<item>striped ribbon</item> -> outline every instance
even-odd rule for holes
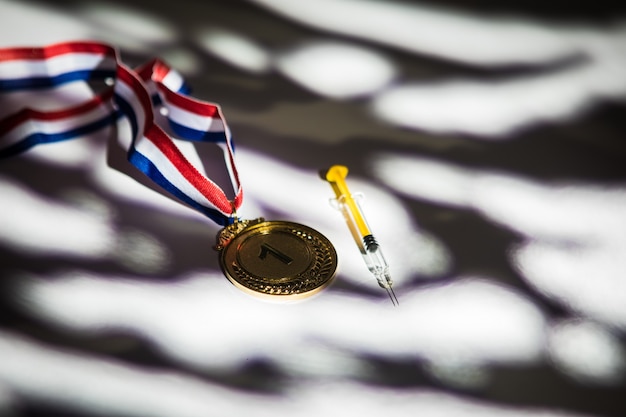
[[[39,144],[57,142],[87,135],[117,122],[119,118],[126,118],[131,127],[132,140],[128,150],[128,160],[154,182],[186,204],[204,214],[220,225],[233,223],[235,210],[241,206],[243,194],[234,159],[234,149],[230,131],[218,105],[195,99],[187,95],[187,88],[180,74],[157,59],[133,70],[122,64],[114,47],[98,42],[69,42],[34,48],[0,48],[0,105],[17,105],[16,112],[0,119],[0,157],[12,156]],[[175,144],[174,138],[197,142],[211,142],[221,147],[235,194],[233,201],[229,200],[224,191],[192,165]],[[100,82],[104,87],[94,91],[87,101],[52,111],[42,111],[33,108],[32,93],[52,95],[61,105],[73,88]],[[29,93],[31,102],[20,104]],[[161,108],[167,116],[161,117]]]

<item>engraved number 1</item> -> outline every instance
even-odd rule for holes
[[[289,265],[293,260],[293,259],[269,245],[265,243],[263,243],[259,254],[259,258],[264,260],[266,258],[268,253],[272,254],[274,256],[279,260],[287,265]]]

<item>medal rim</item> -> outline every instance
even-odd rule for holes
[[[258,297],[273,299],[287,299],[291,300],[298,299],[307,298],[318,293],[330,285],[333,281],[336,275],[338,263],[336,250],[334,246],[327,237],[317,230],[305,225],[295,222],[279,220],[271,220],[267,221],[261,218],[253,221],[249,221],[248,225],[238,232],[224,245],[219,248],[221,253],[219,259],[221,269],[228,280],[240,290]],[[232,273],[227,263],[227,258],[230,251],[236,250],[240,239],[256,231],[269,228],[270,232],[265,234],[270,234],[272,229],[280,228],[281,233],[285,231],[285,228],[300,230],[319,239],[325,248],[329,255],[331,265],[329,269],[331,272],[323,279],[322,283],[307,291],[301,291],[290,293],[276,293],[268,292],[249,287],[237,279],[236,274]],[[307,243],[303,237],[302,239],[304,243],[310,251],[315,259],[309,264],[315,264],[320,261],[329,262],[325,259],[320,259],[311,243]],[[245,271],[257,279],[262,280],[265,278],[249,273],[251,271]],[[304,273],[312,269],[308,266]],[[269,281],[267,285],[273,285]],[[264,234],[263,231],[258,234]]]

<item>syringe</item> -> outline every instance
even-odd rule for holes
[[[397,298],[392,287],[392,281],[388,265],[381,249],[373,235],[362,212],[359,202],[351,193],[347,186],[345,179],[348,173],[348,168],[341,165],[334,165],[325,173],[325,178],[331,185],[336,195],[336,200],[356,243],[369,270],[377,280],[379,285],[386,290],[391,300],[394,305],[399,305]]]

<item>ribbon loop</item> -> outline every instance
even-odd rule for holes
[[[63,95],[74,86],[97,80],[114,79],[113,86],[94,92],[90,98],[80,103],[60,110],[45,111],[29,108],[30,103],[19,103],[17,112],[0,119],[0,157],[15,155],[39,144],[66,140],[89,134],[115,122],[121,117],[127,118],[131,129],[132,138],[128,153],[128,160],[163,189],[221,225],[232,223],[236,210],[242,203],[243,194],[234,158],[234,148],[230,131],[219,105],[195,99],[186,95],[188,89],[181,75],[156,58],[133,71],[118,60],[117,51],[111,46],[97,42],[68,42],[37,48],[16,48],[0,49],[0,95],[7,97],[26,92],[32,93],[43,90],[47,93],[58,94],[59,103],[63,103]],[[223,151],[227,169],[235,194],[232,203],[222,189],[193,166],[175,144],[173,137],[189,141],[216,143]],[[167,125],[160,124],[156,106],[166,108]]]

